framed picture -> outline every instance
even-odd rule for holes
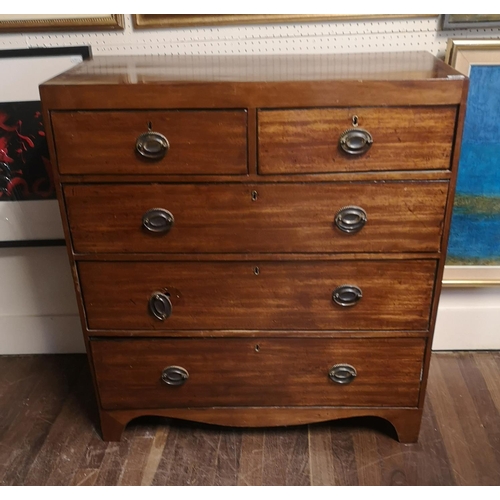
[[[496,28],[500,27],[500,14],[444,14],[443,16],[442,29],[445,30],[470,28]]]
[[[124,30],[124,14],[16,14],[0,14],[0,33],[5,32],[36,32],[49,31],[102,30]]]
[[[378,14],[374,15],[360,14],[324,14],[320,15],[286,14],[242,14],[204,15],[198,14],[194,15],[180,14],[133,14],[133,24],[135,29],[145,29],[168,28],[225,25],[279,23],[315,22],[336,21],[347,21],[361,19],[416,18],[437,17],[437,15],[425,14],[418,15],[402,14]]]
[[[450,40],[447,47],[446,62],[470,78],[470,83],[459,164],[456,192],[449,239],[447,263],[444,275],[443,286],[500,286],[500,121],[498,117],[500,113],[500,41],[484,40]]]
[[[38,85],[91,57],[90,47],[82,47],[68,47],[7,50],[0,51],[0,71],[2,78],[0,85],[0,247],[23,246],[35,246],[64,244],[64,237],[55,190],[42,117]]]

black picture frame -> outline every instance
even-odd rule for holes
[[[92,51],[90,46],[75,46],[73,47],[30,48],[26,49],[14,49],[0,50],[0,59],[15,58],[38,58],[64,56],[81,56],[82,60],[88,60],[92,58]],[[0,241],[0,248],[27,247],[60,246],[65,245],[65,239],[22,239],[18,240],[4,240]],[[16,202],[7,201],[1,203],[22,203],[22,201]]]

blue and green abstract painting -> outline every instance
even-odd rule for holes
[[[464,127],[454,208],[450,233],[447,265],[500,265],[500,66],[486,66],[473,65],[470,74],[470,86],[467,103],[467,109]]]

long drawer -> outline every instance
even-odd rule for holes
[[[55,112],[51,115],[54,134],[57,145],[57,161],[60,173],[67,174],[218,174],[247,174],[247,114],[245,110],[222,111],[120,111],[92,112]],[[150,127],[154,136],[144,136]]]
[[[79,276],[89,329],[144,330],[396,330],[424,330],[428,328],[436,264],[434,260],[363,261],[273,262],[106,262],[82,261],[78,263]]]
[[[365,339],[353,340],[299,339],[215,339],[99,340],[90,342],[100,399],[103,409],[224,406],[379,406],[417,407],[425,343],[425,339]]]
[[[78,253],[147,252],[245,253],[250,252],[300,253],[341,252],[437,252],[440,247],[448,185],[447,181],[431,182],[382,182],[271,184],[197,184],[65,185],[64,192],[74,248]]]
[[[261,110],[258,114],[259,171],[263,174],[300,174],[361,171],[422,170],[449,169],[455,128],[456,107],[430,107],[338,108],[273,110]]]

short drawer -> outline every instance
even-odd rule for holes
[[[208,253],[273,252],[279,253],[364,252],[436,252],[440,250],[448,181],[432,182],[386,182],[275,184],[200,184],[66,185],[64,191],[74,250],[79,253],[104,253],[123,252],[146,253]]]
[[[337,108],[282,110],[260,110],[258,116],[259,172],[263,174],[300,174],[361,171],[426,170],[449,169],[453,140],[455,131],[456,107],[388,107],[384,108]]]
[[[98,340],[90,342],[101,405],[106,410],[141,408],[240,406],[376,406],[417,407],[420,387],[420,375],[423,364],[425,339],[363,339],[349,340],[305,339],[256,339]]]
[[[78,263],[79,275],[89,330],[144,330],[139,334],[150,335],[152,331],[181,330],[428,330],[436,266],[436,261],[432,260],[365,261],[281,262],[100,262],[82,261]]]
[[[51,116],[57,151],[57,163],[61,174],[230,174],[247,174],[247,114],[245,110],[234,111],[132,111],[100,112],[54,112]],[[142,134],[147,133],[149,128],[165,137],[169,148],[158,136],[139,139]]]

